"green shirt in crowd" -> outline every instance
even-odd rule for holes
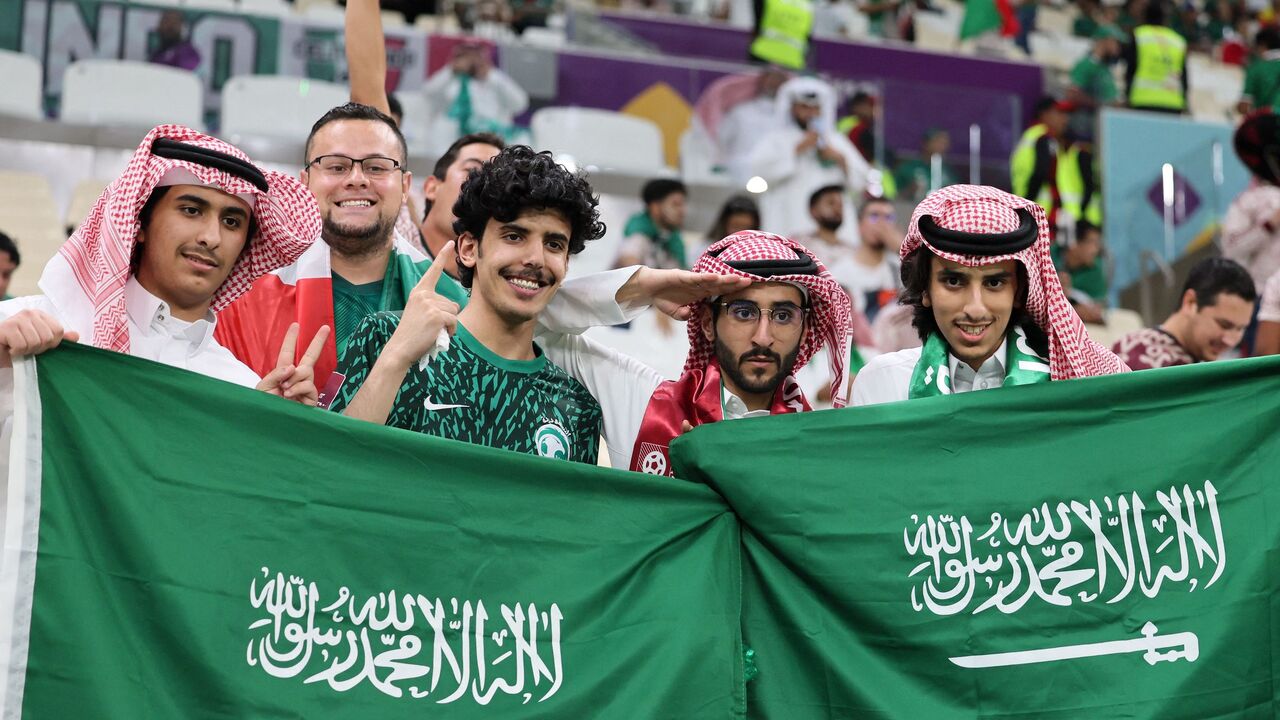
[[[1112,103],[1117,97],[1118,93],[1114,77],[1109,66],[1101,62],[1092,53],[1083,57],[1073,68],[1070,74],[1071,84],[1100,104]]]
[[[549,361],[535,344],[535,359],[520,362],[499,357],[478,341],[459,323],[448,350],[436,356],[424,368],[414,364],[400,386],[386,425],[485,446],[594,464],[597,458],[603,411],[584,386]],[[398,313],[380,312],[365,318],[357,327],[339,361],[338,371],[347,377],[330,409],[341,412],[349,405],[400,322]]]
[[[355,285],[343,278],[335,272],[331,273],[334,310],[334,333],[337,355],[341,357],[352,334],[361,321],[366,317],[380,311],[400,311],[405,307],[409,295],[431,263],[430,259],[415,263],[410,256],[392,251],[383,279],[369,283]],[[455,280],[447,274],[442,274],[436,286],[437,293],[465,307],[469,298],[468,292]]]
[[[1106,276],[1101,258],[1096,259],[1092,265],[1083,268],[1069,269],[1066,264],[1064,250],[1055,244],[1051,252],[1054,264],[1057,270],[1071,276],[1071,287],[1087,295],[1095,301],[1102,304],[1106,303],[1108,289]]]
[[[1263,54],[1261,58],[1250,64],[1246,69],[1242,96],[1252,104],[1255,109],[1280,108],[1280,50],[1271,50]]]

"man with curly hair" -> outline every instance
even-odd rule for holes
[[[331,408],[348,416],[458,440],[532,454],[595,463],[601,424],[601,408],[584,386],[547,360],[533,339],[538,318],[564,281],[570,257],[604,234],[595,198],[586,179],[557,165],[548,153],[538,153],[525,146],[512,146],[484,164],[464,185],[454,209],[458,242],[445,245],[410,296],[403,315],[385,312],[369,316],[357,327],[338,365],[348,379]],[[460,282],[472,292],[465,309],[436,292],[436,282],[455,257]]]

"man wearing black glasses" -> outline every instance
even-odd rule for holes
[[[698,259],[693,272],[740,279],[738,285],[718,297],[684,306],[675,316],[688,321],[690,350],[680,378],[670,382],[650,367],[580,335],[542,333],[538,340],[548,357],[585,385],[601,403],[605,437],[613,467],[671,476],[668,448],[673,438],[697,425],[723,420],[807,411],[811,409],[793,375],[822,347],[828,348],[836,407],[844,406],[852,311],[849,297],[815,256],[797,242],[769,233],[744,230],[715,243]]]
[[[323,223],[320,239],[296,262],[260,279],[247,294],[222,312],[217,339],[238,358],[255,370],[278,362],[274,350],[292,322],[300,323],[303,337],[308,337],[325,324],[335,329],[315,366],[315,381],[321,392],[320,404],[327,405],[343,381],[334,372],[338,356],[358,323],[368,315],[380,311],[402,311],[410,294],[431,263],[427,255],[394,232],[396,220],[411,183],[405,139],[393,119],[372,107],[351,102],[330,110],[316,122],[306,143],[300,178],[316,198]],[[451,281],[441,281],[441,293],[461,299],[461,290]]]

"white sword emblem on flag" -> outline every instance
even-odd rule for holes
[[[1157,627],[1151,622],[1147,622],[1141,630],[1142,638],[1046,648],[1042,649],[955,657],[948,658],[956,665],[967,668],[980,668],[999,667],[1140,652],[1147,663],[1153,666],[1162,661],[1175,661],[1183,659],[1193,663],[1199,657],[1198,638],[1192,631],[1157,636]],[[1168,648],[1168,652],[1159,652]]]

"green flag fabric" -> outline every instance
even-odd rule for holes
[[[753,650],[758,674],[747,686],[750,718],[1274,718],[1280,710],[1280,563],[1280,358],[1261,358],[977,392],[876,406],[702,426],[674,442],[671,452],[678,476],[708,483],[728,501],[742,522],[744,642]]]
[[[1002,27],[1004,20],[995,0],[965,0],[964,7],[964,13],[960,30],[960,40],[965,40]]]
[[[737,522],[722,500],[705,486],[505,452],[368,424],[136,358],[72,345],[18,364],[0,593],[0,700],[5,717],[54,718],[733,718],[744,712]]]

